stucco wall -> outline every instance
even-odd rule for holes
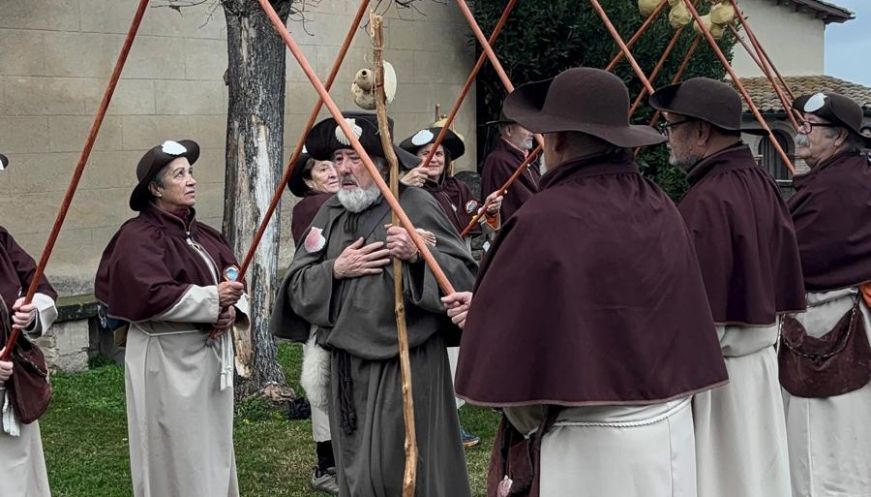
[[[219,6],[210,17],[208,3],[179,12],[166,8],[149,8],[47,271],[65,294],[89,291],[100,253],[120,224],[134,214],[127,206],[129,191],[135,183],[135,163],[146,149],[169,138],[191,138],[199,141],[203,152],[194,172],[199,182],[198,211],[200,220],[221,227],[227,91],[222,79],[227,59],[225,22]],[[10,158],[12,167],[0,177],[0,221],[34,257],[38,258],[68,183],[137,2],[133,0],[5,0],[0,3],[0,150]],[[464,21],[453,4],[421,2],[420,11],[391,8],[387,13],[387,59],[395,65],[401,84],[392,110],[400,139],[432,121],[436,102],[447,112],[467,75],[474,58]],[[357,6],[353,0],[324,0],[307,5],[305,29],[298,16],[288,24],[319,75],[325,77]],[[293,146],[316,95],[288,54],[285,146]],[[342,108],[351,108],[349,85],[355,71],[371,59],[371,43],[360,31],[333,92]],[[474,124],[473,94],[458,119],[458,132],[473,137]],[[288,231],[293,197],[285,193],[282,226],[283,260],[289,255]],[[474,140],[470,140],[467,157],[475,157]],[[460,167],[473,167],[461,160]]]
[[[790,5],[777,5],[773,0],[740,0],[738,4],[747,16],[751,28],[782,75],[797,75],[824,74],[824,22],[806,13],[798,13]],[[733,50],[733,65],[738,75],[742,77],[763,76],[762,72],[740,44],[736,44]]]

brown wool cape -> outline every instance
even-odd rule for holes
[[[677,208],[657,186],[642,177],[628,152],[620,151],[574,159],[542,177],[542,191],[530,200],[506,223],[482,265],[462,338],[455,385],[458,396],[478,405],[499,406],[550,404],[569,406],[634,404],[650,404],[683,397],[725,382],[727,377],[692,243]]]
[[[481,172],[481,195],[484,199],[493,192],[501,188],[525,159],[523,153],[500,138],[496,142],[494,148],[486,158]],[[536,161],[511,186],[504,197],[500,210],[502,222],[506,222],[525,202],[539,191],[539,184],[541,177]]]
[[[464,183],[454,177],[446,177],[439,183],[427,182],[422,189],[430,193],[438,203],[453,226],[461,233],[466,227],[481,205]],[[472,236],[481,233],[481,228],[478,223],[470,232]]]
[[[195,220],[195,211],[191,208],[187,223],[178,217],[150,205],[141,210],[138,216],[125,222],[105,249],[96,275],[95,292],[97,299],[108,307],[108,316],[132,322],[149,320],[169,309],[181,299],[190,285],[213,286],[218,275],[213,275],[206,262],[186,243],[188,237],[204,248],[220,271],[231,265],[238,265],[228,243],[218,231]]]
[[[335,194],[330,193],[316,192],[311,192],[300,200],[294,207],[292,211],[291,231],[294,244],[298,245],[304,233],[311,223],[321,206],[330,198]]]
[[[9,232],[4,228],[0,227],[0,294],[10,312],[16,300],[26,292],[33,278],[36,268],[35,262],[17,243]],[[36,291],[49,296],[53,300],[57,300],[57,294],[44,275]]]
[[[691,187],[677,207],[692,235],[714,320],[718,324],[743,325],[772,325],[779,313],[803,311],[806,306],[799,253],[792,221],[787,208],[770,176],[755,164],[751,151],[745,144],[739,143],[705,158],[689,170],[688,177]]]
[[[834,156],[819,164],[806,174],[796,175],[793,180],[797,192],[787,201],[797,234],[806,291],[819,292],[845,288],[871,281],[871,167],[866,157],[854,152],[845,152]]]

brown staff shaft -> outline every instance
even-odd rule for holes
[[[382,177],[378,169],[364,149],[348,122],[344,119],[340,110],[319,79],[305,56],[268,0],[258,0],[274,27],[282,38],[327,107],[330,113],[351,143],[351,147],[356,151],[390,207],[397,215],[401,224],[405,228],[444,293],[449,294],[456,292],[432,255],[423,239],[416,231],[412,223]]]
[[[598,0],[590,0],[591,4],[605,25],[614,40],[617,44],[638,77],[649,94],[652,94],[654,91],[653,87],[622,38]]]
[[[688,66],[701,40],[701,35],[697,34],[694,38],[693,41],[687,51],[681,64],[671,80],[671,84],[675,84],[680,81]],[[657,124],[661,115],[661,111],[657,110],[652,117],[650,124],[651,127],[656,127]]]
[[[42,252],[25,297],[25,302],[29,304],[33,299],[50,257],[74,196],[113,95],[148,4],[150,0],[140,0],[121,50],[116,61],[113,71],[94,120],[91,126],[84,146],[64,197],[60,205],[56,219]],[[4,352],[0,360],[5,360],[9,358],[20,334],[20,330],[14,325]]]
[[[453,105],[447,118],[445,125],[439,132],[430,151],[421,163],[420,167],[427,167],[438,150],[461,107],[486,59],[486,53],[482,52],[467,79],[459,95]],[[507,21],[508,17],[519,0],[510,0],[503,11],[488,41],[492,45],[498,37]]]
[[[662,69],[666,61],[676,45],[685,28],[682,27],[676,30],[651,73],[650,76],[650,81],[654,82]],[[631,117],[640,105],[647,93],[646,89],[642,88],[632,105],[629,111],[629,116]]]
[[[649,28],[663,10],[667,3],[667,0],[661,0],[654,10],[641,25],[636,32],[626,43],[627,47],[631,49],[640,38]],[[617,54],[613,58],[606,67],[605,70],[609,72],[612,71],[623,58],[624,54],[622,50],[618,50]]]
[[[403,268],[403,261],[397,257],[393,257],[394,294],[402,388],[403,414],[405,429],[405,462],[402,497],[414,497],[418,452],[416,439],[411,368],[410,364],[408,334],[405,315],[403,284],[402,280]],[[386,159],[390,167],[390,185],[392,193],[398,197],[399,193],[399,171],[398,160],[393,150],[389,127],[383,83],[384,79],[383,60],[383,20],[381,16],[373,14],[369,16],[374,40],[374,57],[376,76],[376,109],[382,146],[385,152]],[[392,215],[392,223],[397,226],[398,220],[395,211]]]
[[[794,95],[786,81],[774,65],[763,46],[755,35],[748,22],[745,15],[734,0],[729,0],[735,10],[737,18],[757,52],[761,60],[768,64],[779,80],[788,95],[794,100]]]
[[[755,104],[744,86],[741,82],[728,60],[716,42],[707,26],[702,22],[701,17],[693,4],[691,0],[683,0],[688,9],[704,35],[708,43],[719,59],[730,76],[733,82],[747,103],[750,109],[759,123],[768,134],[771,142],[787,166],[794,175],[796,169],[788,155],[783,149]]]
[[[524,160],[499,190],[500,195],[505,195],[513,183],[521,176],[542,150],[542,146],[540,145],[530,152]],[[467,236],[477,223],[480,218],[487,210],[491,203],[488,198],[482,207],[476,213],[460,234],[461,239]]]
[[[510,93],[514,91],[514,86],[501,64],[501,63],[474,17],[465,0],[456,0],[457,4],[467,21],[476,38],[487,56],[507,92]],[[543,137],[539,134],[534,134],[535,138],[539,145],[543,145]]]
[[[780,101],[783,108],[792,123],[794,130],[798,130],[799,126],[791,109],[790,103],[769,69],[757,56],[747,44],[746,40],[741,36],[733,25],[729,23],[729,28],[733,35],[739,42],[753,61],[755,62],[766,78],[770,82],[775,93]]]
[[[277,186],[270,203],[258,228],[240,267],[240,279],[245,275],[252,260],[279,203],[282,195],[293,173],[297,161],[302,152],[308,132],[314,124],[323,105],[323,99],[319,98],[312,110],[292,153],[280,182]],[[362,0],[337,55],[332,68],[325,82],[325,88],[329,91],[336,78],[353,39],[356,31],[366,12],[370,0]]]

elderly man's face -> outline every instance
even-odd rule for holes
[[[688,170],[703,158],[703,152],[698,150],[698,144],[696,138],[695,127],[698,122],[683,115],[667,112],[664,113],[665,121],[661,128],[668,140],[667,144],[669,152],[669,163],[673,166],[677,167],[684,171]]]
[[[512,124],[502,127],[502,135],[504,139],[519,149],[527,151],[533,149],[533,140],[534,134],[518,124]]]
[[[356,152],[352,149],[338,149],[333,154],[333,163],[339,178],[340,186],[341,190],[350,191],[358,189],[368,190],[375,183],[362,160]]]
[[[832,127],[828,121],[813,114],[805,113],[804,120],[795,138],[797,156],[805,161],[809,167],[814,167],[820,162],[834,155],[843,141],[838,127]]]

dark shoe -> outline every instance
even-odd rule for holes
[[[465,448],[471,448],[475,447],[479,444],[481,440],[479,436],[470,433],[461,427],[461,437],[462,443]]]
[[[322,470],[317,467],[314,470],[311,480],[310,485],[313,490],[329,493],[337,496],[339,492],[336,475],[335,468],[329,468],[326,470]]]

